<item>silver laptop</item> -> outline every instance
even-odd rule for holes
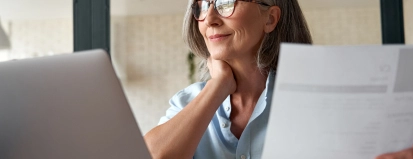
[[[70,54],[14,61],[0,62],[0,159],[145,159],[150,158],[146,145],[126,99],[123,91],[106,53],[101,50],[94,50]]]

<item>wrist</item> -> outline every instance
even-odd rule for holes
[[[212,88],[212,90],[215,90],[218,94],[226,97],[234,92],[233,89],[232,83],[231,82],[227,82],[227,80],[213,79],[215,78],[208,80],[207,83],[206,88],[207,86]]]

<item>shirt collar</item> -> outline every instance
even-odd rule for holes
[[[267,98],[272,98],[272,93],[269,94],[268,91],[269,86],[272,86],[271,82],[275,75],[275,73],[272,69],[267,77],[266,86],[264,90],[259,98],[259,99],[255,108],[252,114],[248,123],[250,123],[254,120],[259,116],[261,115],[263,111],[267,108]],[[271,95],[270,97],[268,96]]]

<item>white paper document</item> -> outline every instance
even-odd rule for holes
[[[263,155],[263,159],[373,159],[383,153],[399,151],[413,146],[413,46],[319,46],[288,44],[282,44],[273,95],[270,115]]]

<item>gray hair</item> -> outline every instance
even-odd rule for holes
[[[305,19],[297,0],[261,0],[272,6],[278,6],[281,10],[281,15],[278,23],[275,29],[271,32],[265,35],[257,54],[257,67],[263,72],[267,72],[270,70],[276,70],[278,62],[278,58],[281,42],[312,44],[312,38]],[[192,5],[193,0],[189,0],[189,1],[183,24],[183,37],[185,42],[194,54],[201,59],[199,68],[202,82],[210,79],[209,71],[207,65],[207,60],[210,54],[202,36],[198,28],[198,21],[193,16],[191,5]]]

